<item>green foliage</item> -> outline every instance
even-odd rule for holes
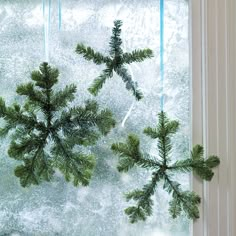
[[[110,56],[104,56],[90,47],[86,47],[86,46],[80,43],[77,45],[76,52],[79,54],[83,55],[84,58],[89,61],[93,61],[96,65],[104,64],[107,66],[103,71],[100,76],[95,79],[91,87],[88,89],[90,93],[96,96],[99,92],[105,83],[107,79],[112,77],[114,72],[120,76],[125,84],[127,89],[131,91],[137,100],[140,100],[143,96],[142,92],[140,91],[136,82],[134,82],[131,76],[125,66],[126,64],[130,64],[134,62],[141,62],[148,58],[153,57],[153,52],[149,49],[135,50],[129,53],[123,53],[122,47],[121,31],[122,21],[116,20],[114,23],[114,27],[112,31],[112,35],[109,44],[110,48],[109,52]]]
[[[17,86],[17,94],[26,98],[23,107],[15,103],[8,107],[2,98],[0,98],[0,117],[4,119],[5,125],[0,130],[0,136],[5,137],[11,129],[12,130],[11,141],[8,153],[10,157],[23,162],[23,164],[16,167],[15,171],[15,175],[20,178],[20,182],[23,187],[29,186],[33,184],[37,185],[44,181],[50,181],[56,169],[60,170],[68,181],[73,181],[74,186],[81,185],[88,185],[92,175],[95,164],[95,159],[93,155],[88,155],[79,151],[79,145],[84,146],[93,145],[102,135],[106,135],[115,124],[111,111],[106,109],[100,111],[98,104],[94,101],[86,101],[85,106],[69,107],[69,103],[73,101],[76,91],[76,85],[71,85],[67,86],[62,90],[56,91],[53,87],[58,81],[59,71],[51,67],[46,63],[42,63],[38,71],[33,71],[31,75],[32,82]]]
[[[159,115],[159,122],[155,128],[149,127],[144,130],[145,134],[153,139],[157,139],[157,145],[159,156],[151,156],[140,151],[140,142],[138,137],[134,135],[129,135],[126,143],[114,143],[111,148],[115,154],[119,155],[118,171],[123,172],[129,171],[132,167],[137,166],[150,170],[152,170],[152,178],[148,184],[144,185],[142,189],[137,189],[126,194],[127,201],[132,200],[136,202],[135,206],[128,207],[125,212],[129,217],[131,223],[137,222],[140,220],[146,220],[146,218],[152,214],[152,210],[153,202],[152,197],[155,193],[158,182],[163,182],[163,188],[172,196],[172,200],[169,203],[169,211],[172,217],[175,218],[179,216],[182,212],[186,214],[188,218],[193,219],[199,218],[199,213],[198,206],[200,203],[200,197],[195,192],[182,190],[180,184],[170,178],[176,173],[182,172],[182,173],[194,171],[194,173],[204,180],[210,181],[214,175],[212,168],[218,166],[220,162],[219,158],[215,156],[211,156],[204,160],[204,151],[202,146],[196,145],[193,149],[189,158],[173,162],[171,158],[172,148],[171,137],[178,131],[179,123],[176,121],[172,121],[167,118],[166,113],[162,112]]]

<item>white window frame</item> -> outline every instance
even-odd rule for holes
[[[193,177],[193,190],[199,193],[202,198],[200,209],[201,218],[193,223],[192,236],[236,236],[236,185],[233,183],[236,178],[236,146],[236,0],[190,0],[190,28],[191,42],[192,88],[192,139],[193,145],[199,143],[204,145],[207,154],[216,154],[220,156],[221,160],[221,164],[215,171],[215,175],[213,181],[209,183],[204,183],[195,177]]]

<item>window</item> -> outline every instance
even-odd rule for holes
[[[191,235],[189,221],[184,218],[173,220],[169,217],[167,204],[168,196],[160,189],[156,192],[154,214],[145,224],[130,225],[123,213],[126,203],[123,194],[126,190],[142,185],[150,175],[138,169],[129,174],[124,175],[116,172],[116,159],[108,149],[116,136],[123,140],[131,132],[141,135],[144,141],[143,148],[155,152],[155,143],[150,143],[142,134],[143,128],[156,122],[157,115],[160,106],[159,51],[160,32],[159,13],[159,1],[150,0],[90,1],[62,0],[62,23],[59,29],[58,1],[51,1],[50,14],[47,0],[45,8],[45,19],[42,15],[42,3],[30,0],[21,2],[17,1],[10,1],[0,4],[1,39],[0,43],[1,57],[0,65],[1,83],[1,95],[9,102],[20,99],[15,95],[16,84],[29,80],[30,72],[48,57],[50,63],[58,67],[61,73],[61,84],[75,83],[78,87],[78,96],[84,99],[91,98],[87,90],[92,81],[100,72],[103,68],[88,62],[74,52],[77,43],[82,42],[106,53],[114,18],[123,20],[122,35],[124,42],[123,47],[127,50],[149,47],[154,50],[155,58],[142,63],[131,65],[129,69],[134,75],[144,93],[145,98],[139,102],[134,102],[133,98],[124,88],[123,84],[116,78],[107,82],[97,99],[102,106],[112,108],[117,120],[117,126],[113,133],[104,139],[92,150],[97,152],[97,165],[91,185],[86,188],[81,187],[75,188],[64,182],[63,178],[58,174],[52,183],[26,189],[22,189],[19,185],[18,179],[14,177],[13,170],[16,162],[8,158],[6,154],[0,160],[1,172],[0,185],[2,189],[0,199],[0,232],[4,234],[18,233],[20,235],[37,233],[41,235],[104,235],[159,235],[183,236]],[[209,111],[210,105],[202,108],[200,102],[205,89],[205,96],[209,97],[215,92],[210,93],[209,87],[193,81],[193,86],[197,86],[193,92],[193,114],[190,107],[189,42],[189,11],[188,0],[165,0],[165,81],[164,85],[165,101],[165,109],[171,117],[176,118],[181,121],[181,129],[174,141],[176,157],[180,157],[181,153],[188,151],[191,141],[190,118],[200,110],[199,117],[203,124],[196,124],[197,118],[193,118],[193,142],[202,142],[203,135],[201,131],[204,124],[208,134],[208,138],[214,136],[212,130],[217,126],[207,126],[214,119]],[[194,23],[199,24],[201,15],[198,11],[205,10],[209,30],[212,26],[215,15],[210,15],[209,10],[212,4],[217,10],[225,6],[226,0],[215,5],[211,3],[201,5],[192,0],[193,10]],[[204,24],[196,26],[202,31],[192,41],[199,40],[197,48],[193,49],[193,60],[197,60],[197,55],[202,59],[201,51],[202,34]],[[207,198],[217,193],[218,183],[209,186],[209,193],[204,193]],[[204,76],[214,78],[213,69],[217,64],[212,65],[210,60],[206,62],[209,72]],[[186,188],[190,187],[189,175],[178,176]],[[197,78],[196,70],[202,78],[200,71],[204,70],[201,60],[199,68],[193,67],[193,78]],[[200,221],[204,223],[214,205],[205,209],[205,214]],[[9,139],[1,143],[2,154],[6,152]],[[210,143],[210,138],[205,143],[209,151],[216,151],[212,148],[216,143]],[[222,187],[215,202],[225,197]],[[208,114],[208,122],[203,118],[202,110]],[[211,46],[215,39],[211,37],[212,41],[208,41],[207,48]],[[215,32],[207,31],[208,40]],[[208,229],[210,236],[214,235],[212,229]],[[197,232],[198,221],[193,229]],[[199,232],[204,232],[202,224]],[[226,183],[224,177],[221,186]],[[193,187],[202,188],[201,184]],[[193,28],[193,36],[197,28]],[[212,85],[209,78],[208,86]],[[208,54],[209,58],[216,56]],[[116,82],[117,89],[113,90]],[[234,85],[229,79],[229,84]]]

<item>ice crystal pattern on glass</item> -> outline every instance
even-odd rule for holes
[[[101,139],[96,146],[89,148],[88,152],[94,153],[98,156],[95,171],[89,187],[74,188],[72,184],[66,183],[60,173],[56,172],[53,182],[25,189],[20,186],[18,180],[14,175],[14,169],[19,163],[8,158],[6,152],[10,139],[1,143],[0,177],[0,234],[10,235],[15,234],[26,236],[36,235],[105,236],[115,235],[141,236],[145,235],[172,236],[184,236],[189,235],[189,221],[183,218],[174,221],[170,219],[168,212],[168,195],[159,188],[153,200],[155,214],[147,222],[131,225],[122,210],[129,206],[123,199],[123,193],[131,189],[138,188],[144,185],[150,173],[140,173],[134,169],[128,174],[121,174],[116,170],[117,158],[108,147],[113,143],[126,137],[127,133],[135,133],[142,138],[142,145],[146,147],[150,154],[156,154],[156,143],[152,142],[142,134],[143,128],[155,124],[160,105],[159,60],[159,1],[150,0],[144,1],[137,0],[105,1],[62,0],[62,23],[60,32],[58,28],[58,1],[52,1],[51,12],[51,22],[49,30],[49,62],[58,68],[62,77],[57,86],[62,89],[67,85],[73,83],[78,87],[78,96],[75,100],[75,105],[82,105],[81,98],[88,99],[94,98],[87,89],[104,68],[104,65],[95,65],[78,56],[74,51],[78,41],[87,45],[106,55],[109,53],[107,47],[109,41],[114,20],[119,19],[124,22],[122,29],[123,51],[131,52],[137,48],[152,48],[155,57],[140,63],[134,63],[128,66],[128,71],[137,82],[145,97],[137,103],[118,76],[108,80],[96,98],[102,109],[110,107],[117,121],[117,127],[106,137]],[[27,83],[31,72],[45,59],[42,8],[42,1],[28,0],[0,1],[0,48],[1,52],[0,65],[1,95],[10,106],[14,101],[22,102],[21,98],[15,94],[16,86],[22,83]],[[189,101],[188,8],[187,0],[165,0],[165,80],[164,84],[165,102],[165,110],[171,118],[179,119],[182,128],[173,141],[174,145],[173,149],[177,158],[181,158],[180,154],[189,152]],[[184,189],[188,189],[189,181],[188,175],[179,175],[178,179],[184,184]],[[121,123],[133,103],[133,108],[123,127]]]

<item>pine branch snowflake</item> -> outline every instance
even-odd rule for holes
[[[215,156],[211,156],[204,160],[204,154],[203,147],[197,144],[193,149],[189,158],[174,162],[171,160],[172,148],[171,138],[177,131],[180,124],[176,121],[170,121],[164,112],[160,112],[159,115],[159,121],[157,127],[153,128],[149,127],[144,130],[145,134],[153,139],[157,139],[158,141],[157,145],[159,156],[160,157],[152,156],[146,153],[142,153],[140,149],[140,142],[138,137],[134,135],[129,135],[126,143],[114,143],[111,148],[115,154],[119,155],[118,171],[123,172],[128,172],[133,166],[138,166],[152,171],[152,179],[143,188],[134,190],[126,194],[126,198],[128,201],[132,200],[138,203],[134,206],[129,207],[124,211],[129,217],[131,224],[141,220],[145,221],[147,217],[152,215],[153,202],[152,197],[155,193],[158,183],[162,181],[163,187],[172,197],[172,199],[169,203],[169,211],[172,217],[176,218],[183,212],[191,219],[199,218],[199,213],[198,206],[200,203],[200,198],[194,191],[183,191],[180,184],[171,177],[176,173],[183,172],[185,173],[193,171],[197,175],[204,180],[210,181],[214,175],[212,168],[218,166],[220,162],[219,158]]]
[[[0,136],[5,137],[11,129],[11,141],[8,153],[10,157],[23,162],[23,164],[16,167],[15,171],[15,175],[20,178],[20,182],[23,187],[29,186],[33,184],[37,185],[44,181],[50,181],[56,169],[60,170],[68,181],[72,181],[75,186],[80,185],[88,185],[92,175],[95,164],[95,159],[93,155],[85,154],[79,150],[79,146],[85,146],[94,145],[102,135],[106,135],[115,124],[111,111],[105,109],[100,111],[98,104],[94,101],[86,101],[85,106],[69,107],[69,104],[74,100],[76,91],[76,86],[72,84],[59,91],[54,90],[54,86],[58,81],[59,71],[51,67],[46,63],[42,63],[38,71],[33,71],[31,75],[32,82],[17,86],[17,94],[26,98],[23,107],[16,103],[11,106],[6,106],[5,101],[0,97],[0,117],[4,119],[5,124],[0,130]]]
[[[139,100],[144,96],[138,87],[137,81],[135,82],[125,66],[126,64],[130,64],[134,62],[141,62],[148,58],[153,57],[153,52],[149,49],[142,49],[135,50],[131,53],[123,52],[122,47],[121,31],[122,21],[116,20],[114,23],[114,27],[112,31],[112,35],[109,44],[110,48],[109,52],[110,56],[105,56],[91,48],[92,47],[87,47],[81,43],[78,44],[76,50],[77,53],[82,55],[86,60],[91,61],[98,65],[104,64],[107,66],[100,75],[100,76],[95,79],[91,87],[88,89],[90,93],[96,96],[99,92],[105,83],[107,79],[111,78],[114,72],[121,77],[123,81],[126,85],[126,89],[131,91],[137,100]]]

